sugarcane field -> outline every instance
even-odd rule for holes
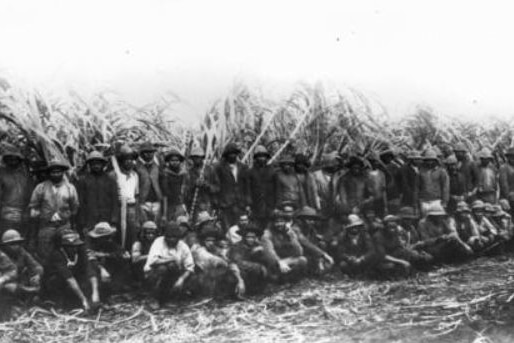
[[[514,74],[509,44],[513,28],[508,2],[496,4],[394,1],[246,1],[160,0],[64,1],[8,0],[0,3],[0,189],[0,342],[460,342],[489,343],[514,342],[514,103],[510,91]]]

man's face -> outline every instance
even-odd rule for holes
[[[205,248],[209,251],[213,252],[216,248],[216,239],[213,237],[207,237],[204,241]]]
[[[254,159],[257,165],[262,166],[266,165],[268,158],[267,156],[263,155],[259,155]]]
[[[458,161],[464,161],[466,157],[466,152],[464,151],[454,151],[456,157]]]
[[[22,161],[19,157],[15,156],[7,156],[3,158],[3,160],[7,167],[14,169],[18,168],[20,165]]]
[[[193,166],[198,168],[202,166],[204,161],[204,158],[200,156],[194,156],[192,157],[191,157],[193,164]]]
[[[408,218],[402,218],[401,221],[403,228],[407,230],[410,230],[414,224],[414,219]]]
[[[157,232],[154,230],[146,230],[144,233],[144,238],[149,242],[153,241],[157,236]]]
[[[180,167],[181,162],[179,157],[177,156],[170,156],[168,160],[168,166],[173,170],[178,170]]]
[[[253,232],[249,232],[245,234],[243,238],[246,245],[252,247],[256,245],[257,243],[257,237],[255,233]]]
[[[58,183],[62,181],[63,179],[64,174],[64,170],[55,168],[56,169],[52,169],[49,173],[49,179],[54,183]]]
[[[294,165],[291,163],[284,163],[281,165],[282,171],[286,174],[292,174],[294,169]]]
[[[144,161],[148,163],[151,162],[154,156],[154,152],[152,151],[143,151],[142,153],[141,151],[141,156]]]
[[[236,162],[237,160],[237,158],[238,154],[236,153],[230,153],[225,156],[225,157],[228,163],[232,163],[231,164]]]
[[[507,158],[508,162],[510,165],[514,165],[514,155],[508,155]]]
[[[353,176],[357,176],[361,175],[362,171],[361,165],[357,163],[355,163],[351,166],[350,171],[350,172]]]
[[[452,175],[456,175],[458,172],[458,168],[457,164],[453,163],[449,164],[447,164],[447,168],[449,173]]]
[[[94,160],[90,162],[90,168],[93,173],[97,174],[102,172],[104,167],[104,163],[102,161]]]
[[[134,169],[135,165],[135,160],[131,157],[127,158],[125,158],[123,159],[121,164],[122,168],[128,171],[130,171]]]
[[[21,245],[17,243],[12,243],[14,244],[10,244],[6,245],[3,247],[8,254],[13,255],[18,255],[21,251]]]
[[[381,158],[384,164],[389,164],[394,158],[395,157],[391,154],[385,154],[387,155],[383,155]]]
[[[238,222],[238,226],[241,228],[245,228],[249,223],[249,219],[247,215],[241,215]]]
[[[298,171],[296,172],[302,173],[306,173],[308,170],[308,166],[304,163],[298,163],[296,164],[295,165],[295,169]]]
[[[390,234],[397,234],[398,232],[398,226],[396,222],[392,221],[385,223],[385,230]]]
[[[413,166],[420,167],[422,164],[422,160],[420,159],[414,159],[410,160],[410,162]]]
[[[364,214],[364,218],[368,221],[372,222],[373,221],[377,218],[376,217],[375,211],[371,210],[367,210]]]
[[[480,163],[482,167],[487,167],[490,161],[490,159],[484,158],[480,158]]]
[[[275,218],[273,224],[275,229],[279,231],[281,231],[285,230],[285,228],[286,222],[284,218]]]
[[[428,160],[424,161],[425,166],[429,169],[432,169],[436,167],[437,163],[437,161],[435,160],[429,159],[431,160]]]
[[[482,220],[483,216],[484,218],[485,212],[483,209],[475,209],[477,210],[473,210],[473,213],[475,217],[478,221]]]
[[[442,216],[432,216],[434,215],[427,217],[436,225],[441,225],[443,223],[444,219],[444,217]]]
[[[359,236],[362,228],[358,226],[356,227],[352,227],[348,229],[348,234],[351,238],[355,238]]]
[[[165,241],[168,246],[168,247],[172,247],[172,248],[176,247],[179,241],[179,238],[174,235],[169,233],[165,233]]]

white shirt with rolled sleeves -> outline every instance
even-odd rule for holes
[[[185,271],[194,272],[195,265],[192,254],[188,245],[181,240],[177,243],[176,247],[170,247],[165,243],[164,235],[155,239],[150,248],[148,255],[147,261],[144,267],[144,271],[147,272],[151,271],[153,265],[160,257],[165,258],[174,258],[179,266]]]
[[[118,177],[119,193],[120,199],[125,199],[128,204],[135,204],[136,200],[136,196],[138,195],[139,191],[139,179],[138,175],[135,171],[131,171],[129,174],[121,173]]]

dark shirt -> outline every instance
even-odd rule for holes
[[[81,177],[77,182],[77,189],[80,206],[78,216],[78,223],[80,228],[86,228],[90,229],[100,222],[105,222],[116,223],[119,211],[117,189],[116,181],[106,173],[96,174],[88,173]]]

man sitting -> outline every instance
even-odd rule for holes
[[[238,296],[242,296],[246,293],[253,294],[261,292],[266,287],[268,272],[265,266],[264,250],[258,239],[261,229],[255,224],[250,223],[246,228],[239,231],[239,235],[241,235],[242,240],[231,247],[229,254],[230,260],[235,266],[236,275],[238,279]]]
[[[154,221],[146,221],[142,226],[142,228],[137,239],[134,243],[132,247],[131,255],[132,269],[136,279],[141,283],[144,279],[144,275],[143,268],[146,263],[151,245],[158,235],[158,228]]]
[[[286,219],[283,213],[279,210],[275,210],[272,216],[273,220],[270,226],[265,230],[261,240],[264,250],[267,262],[266,264],[272,278],[282,281],[299,278],[306,271],[307,263],[307,259],[304,255],[304,250],[295,231],[286,225]]]
[[[190,250],[186,243],[181,240],[183,236],[183,232],[175,222],[169,222],[165,227],[163,236],[156,238],[151,247],[148,256],[144,269],[149,285],[156,300],[151,306],[153,308],[158,308],[162,306],[172,293],[184,292],[186,280],[194,273],[195,264]]]
[[[39,293],[41,285],[41,278],[43,274],[43,268],[36,260],[33,256],[22,247],[22,243],[25,241],[21,236],[17,230],[6,230],[2,236],[1,249],[11,260],[16,265],[17,273],[17,278],[4,285],[4,289],[8,290],[10,293],[23,296],[26,295],[34,295]]]
[[[488,250],[497,245],[498,231],[488,218],[485,216],[486,212],[486,207],[484,202],[480,200],[475,200],[472,204],[472,216],[477,224],[478,229],[481,239],[481,250]]]
[[[426,207],[426,217],[421,220],[418,228],[421,240],[412,246],[415,250],[422,250],[428,253],[434,257],[434,262],[448,263],[459,259],[463,259],[472,255],[473,251],[468,245],[459,238],[453,222],[449,220],[446,212],[442,206],[436,202]]]

